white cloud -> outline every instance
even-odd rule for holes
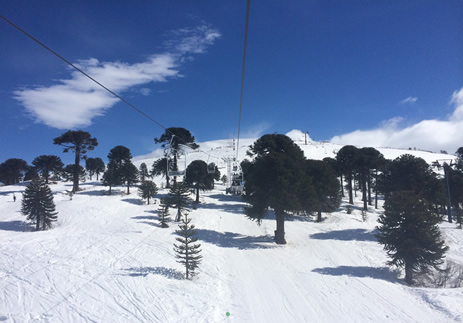
[[[411,103],[409,104],[413,104],[419,99],[416,97],[409,97],[399,102],[399,104],[406,104]]]
[[[270,125],[269,124],[265,122],[261,122],[261,123],[256,124],[246,128],[246,129],[241,128],[241,132],[240,137],[243,138],[258,138],[262,136],[270,127]]]
[[[43,86],[21,89],[14,92],[14,96],[25,108],[28,114],[34,118],[36,122],[60,129],[65,129],[90,126],[94,117],[101,116],[118,101],[115,97],[79,72],[71,68],[70,78],[58,80],[55,85],[47,87]],[[171,33],[175,39],[170,41],[169,52],[161,54],[152,55],[144,62],[131,64],[123,62],[101,62],[94,58],[79,61],[75,65],[109,89],[119,94],[134,87],[151,83],[165,82],[172,78],[181,77],[179,69],[185,57],[194,54],[204,53],[208,46],[213,45],[214,41],[220,37],[220,32],[208,26],[201,26],[194,29],[182,29]],[[138,91],[142,95],[149,95],[150,91],[147,87]]]
[[[405,148],[414,147],[421,149],[433,151],[439,151],[443,149],[451,153],[455,152],[459,147],[463,146],[463,136],[461,130],[463,127],[463,88],[458,91],[455,91],[450,102],[454,107],[454,113],[445,120],[424,120],[410,126],[402,127],[399,126],[403,119],[401,118],[395,118],[382,122],[378,128],[369,130],[359,130],[343,135],[332,137],[331,142],[339,144],[349,144],[362,146]]]

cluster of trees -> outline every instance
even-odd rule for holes
[[[246,213],[249,218],[260,222],[268,213],[269,208],[273,209],[276,219],[275,240],[277,244],[286,244],[284,226],[286,217],[292,214],[306,214],[317,213],[320,221],[322,212],[331,212],[338,208],[341,200],[339,183],[336,178],[336,173],[329,162],[309,160],[305,158],[301,149],[287,136],[280,134],[262,135],[250,148],[246,155],[254,159],[252,161],[244,160],[241,165],[246,182],[244,199],[250,205],[244,208]]]

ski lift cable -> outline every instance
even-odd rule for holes
[[[51,53],[89,79],[121,101],[157,125],[162,128],[167,132],[174,136],[176,136],[185,143],[183,144],[193,150],[194,150],[188,142],[188,141],[180,136],[176,135],[166,127],[162,124],[122,97],[88,74],[61,55],[30,34],[26,31],[5,17],[0,14],[0,18],[32,40]],[[198,148],[198,151],[205,153],[207,155],[211,155],[211,154]]]
[[[239,153],[239,149],[240,131],[241,126],[242,104],[243,94],[244,82],[245,68],[246,56],[247,46],[248,30],[249,20],[250,4],[250,0],[247,1],[246,18],[245,30],[244,49],[243,59],[242,72],[241,84],[240,103],[240,104],[238,126],[237,147],[236,158],[238,160]]]

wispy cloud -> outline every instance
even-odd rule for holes
[[[345,144],[349,144],[361,146],[386,147],[403,148],[416,147],[422,149],[434,151],[446,150],[450,153],[455,152],[459,147],[463,145],[461,131],[463,128],[463,87],[459,90],[454,92],[450,101],[454,108],[453,112],[449,117],[444,120],[424,120],[412,125],[400,127],[404,120],[401,118],[396,118],[383,122],[378,128],[369,130],[358,130],[344,135],[336,136],[331,139],[332,143]]]
[[[399,104],[414,104],[418,99],[417,97],[413,97],[411,96],[399,102]]]
[[[89,126],[95,117],[104,115],[105,111],[113,106],[119,100],[77,71],[70,69],[70,78],[57,80],[55,85],[47,86],[40,86],[20,89],[14,92],[14,98],[20,102],[25,108],[27,113],[37,122],[59,129],[65,129]],[[145,62],[131,64],[123,62],[101,62],[94,58],[79,61],[75,65],[116,93],[121,93],[134,87],[151,83],[166,82],[171,79],[181,76],[179,69],[187,57],[189,60],[191,54],[201,54],[219,38],[221,34],[215,29],[204,25],[196,28],[176,30],[171,33],[168,49],[165,53],[151,55]],[[146,87],[138,91],[142,95],[147,95],[151,92]]]
[[[242,138],[258,138],[260,137],[270,128],[270,124],[266,122],[260,122],[262,123],[255,124],[244,129],[242,129],[240,136]]]

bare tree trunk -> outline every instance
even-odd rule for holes
[[[322,213],[320,209],[318,212],[317,218],[317,222],[322,222]]]
[[[413,272],[410,266],[405,261],[405,280],[408,285],[412,285],[413,283]]]
[[[284,228],[284,212],[275,210],[276,220],[277,224],[275,234],[275,240],[277,244],[286,244]]]
[[[79,189],[79,175],[80,157],[80,147],[76,147],[78,146],[76,144],[75,155],[75,164],[73,178],[73,193],[77,193]]]

